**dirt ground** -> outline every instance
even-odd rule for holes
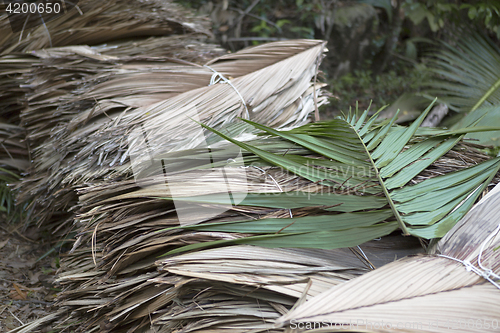
[[[52,285],[58,263],[57,255],[53,254],[43,259],[37,260],[51,249],[50,244],[40,244],[40,236],[29,232],[23,231],[20,226],[4,223],[0,214],[0,332],[5,332],[44,316],[50,313],[54,298],[57,291]]]

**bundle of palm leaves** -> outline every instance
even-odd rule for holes
[[[142,74],[142,86],[147,81],[143,78],[157,67],[164,67],[184,61],[203,63],[226,52],[215,46],[204,42],[210,34],[206,18],[194,17],[191,12],[170,1],[134,1],[120,0],[97,4],[91,1],[61,3],[64,14],[50,21],[43,21],[44,15],[27,17],[21,31],[12,28],[12,19],[24,17],[19,15],[8,18],[6,9],[7,3],[1,5],[0,28],[0,117],[8,123],[25,126],[28,134],[27,141],[29,148],[33,153],[33,164],[29,170],[31,178],[25,180],[21,187],[20,204],[31,202],[33,216],[40,211],[32,208],[38,204],[31,201],[40,193],[37,186],[47,169],[56,168],[57,160],[40,161],[40,145],[51,140],[53,130],[68,123],[76,114],[97,104],[100,98],[93,95],[82,99],[81,95],[96,85],[124,72]],[[68,198],[48,209],[41,219],[54,213],[60,215],[62,208],[71,206],[71,190],[65,190],[70,194]],[[155,98],[143,94],[143,103],[133,103],[130,98],[124,102],[136,106],[160,100],[162,85],[158,85]],[[114,102],[122,104],[131,93],[130,89],[138,88],[137,84],[128,84],[128,90],[121,93],[109,92],[108,97],[122,96]],[[45,196],[44,208],[49,207],[52,201]],[[32,21],[39,18],[40,22],[34,25]],[[43,49],[52,46],[60,46],[60,48]],[[19,118],[22,109],[24,119]],[[152,81],[151,86],[159,83]]]
[[[77,222],[82,225],[72,254],[62,260],[58,279],[64,288],[59,298],[60,306],[71,315],[64,318],[64,324],[77,323],[82,332],[98,328],[103,331],[121,331],[147,329],[152,322],[159,331],[208,329],[234,331],[246,331],[250,329],[270,330],[274,320],[290,309],[310,281],[311,285],[304,297],[312,297],[336,285],[366,272],[372,267],[390,262],[398,249],[401,256],[421,250],[419,242],[404,240],[397,236],[361,245],[362,249],[338,249],[331,251],[308,249],[268,249],[260,247],[240,245],[196,252],[168,258],[155,263],[165,252],[187,245],[212,241],[236,240],[246,234],[226,232],[195,232],[178,229],[179,220],[172,205],[166,205],[163,199],[153,199],[154,191],[149,187],[147,192],[131,181],[112,184],[101,184],[81,190],[81,199],[84,206]],[[282,210],[259,207],[240,206],[217,218],[216,221],[231,221],[245,219],[249,217],[290,221],[284,218]],[[258,169],[249,175],[255,189],[275,190],[275,185],[268,176],[266,180]],[[315,212],[314,207],[301,213],[294,210],[294,215],[300,216]],[[275,181],[282,181],[275,175]]]
[[[39,87],[38,79],[25,78],[22,73],[31,73],[32,67],[39,67],[44,53],[31,54],[27,51],[36,51],[54,46],[83,45],[74,49],[74,53],[84,53],[88,58],[103,59],[95,51],[85,50],[85,45],[93,45],[103,54],[117,57],[144,55],[144,57],[169,57],[203,63],[222,53],[219,51],[214,53],[216,46],[202,43],[199,40],[211,35],[208,28],[209,23],[205,17],[194,17],[190,11],[170,1],[139,1],[119,0],[96,4],[88,0],[82,1],[63,3],[64,14],[57,18],[46,22],[41,20],[36,26],[23,24],[23,30],[14,33],[6,11],[7,3],[0,5],[0,86],[0,116],[8,118],[9,122],[18,123],[19,112],[27,103],[23,95],[29,91],[32,83]],[[79,74],[85,76],[85,70],[93,70],[83,65]],[[39,20],[40,15],[30,15]],[[53,79],[52,84],[61,83]],[[53,58],[45,60],[46,65]],[[165,41],[164,36],[172,37]],[[59,53],[54,50],[48,54]],[[112,61],[112,57],[108,57],[107,61]],[[64,50],[59,56],[64,57]],[[66,68],[71,66],[66,62]],[[15,19],[17,14],[10,18]],[[71,79],[76,77],[65,77]]]
[[[33,164],[29,170],[30,176],[24,178],[21,188],[20,202],[24,203],[31,202],[31,207],[38,204],[32,200],[40,194],[47,189],[33,189],[39,181],[44,182],[48,170],[55,167],[64,151],[53,145],[54,136],[58,134],[57,130],[63,128],[85,110],[96,106],[98,101],[121,107],[128,103],[136,106],[162,100],[169,90],[162,91],[163,87],[160,82],[153,80],[147,81],[143,78],[156,68],[172,68],[172,57],[183,57],[200,63],[224,52],[215,45],[205,44],[195,35],[164,37],[145,40],[139,43],[146,51],[156,47],[159,51],[152,58],[129,55],[131,42],[116,43],[110,46],[102,46],[98,49],[85,46],[72,46],[35,51],[28,55],[14,55],[4,56],[7,62],[24,67],[22,72],[18,68],[5,71],[6,82],[19,88],[7,90],[8,98],[4,103],[10,103],[15,99],[20,105],[9,114],[14,114],[22,110],[21,119],[27,130],[27,141],[33,153]],[[112,79],[121,83],[120,89],[108,91],[104,96],[93,95],[82,96],[99,84],[107,85]],[[142,103],[129,97],[132,91],[138,92],[138,82],[142,76],[143,85],[149,86],[153,93],[142,93]],[[52,206],[44,215],[49,216],[69,205],[74,197],[68,189],[68,198],[61,204]],[[103,114],[97,112],[94,117],[88,117],[89,126],[96,125],[96,119]],[[49,160],[40,159],[43,147],[48,147]],[[112,107],[107,109],[109,114],[114,117]],[[43,209],[51,205],[51,201],[43,205]],[[195,52],[190,47],[197,47]],[[31,210],[36,213],[36,207]],[[7,76],[14,73],[14,77]],[[102,110],[106,115],[106,108]],[[158,57],[161,52],[164,56]]]
[[[34,52],[44,60],[31,77],[33,92],[28,94],[28,107],[22,111],[21,118],[29,133],[28,139],[33,148],[34,164],[30,175],[22,181],[20,198],[22,202],[31,201],[39,223],[47,222],[54,213],[67,210],[74,203],[73,187],[84,182],[105,178],[109,180],[127,176],[133,172],[128,155],[136,155],[136,151],[128,151],[127,135],[142,127],[156,134],[149,144],[159,153],[199,143],[192,142],[198,127],[190,118],[196,118],[219,128],[235,121],[237,116],[249,117],[277,128],[297,126],[308,122],[310,112],[326,102],[326,97],[318,91],[324,85],[311,83],[324,50],[324,42],[303,40],[290,42],[280,42],[256,47],[214,59],[204,66],[167,57],[123,56],[130,46],[126,43],[121,57],[105,53],[111,50],[118,55],[116,48],[103,48],[103,52],[83,46],[49,49]],[[181,42],[175,37],[163,39],[163,43],[186,46],[186,41],[193,44],[192,38]],[[198,61],[218,50],[205,45],[206,52],[201,52]],[[184,50],[171,48],[169,55],[184,56]],[[210,85],[211,79],[218,78],[232,80]],[[188,48],[187,57],[193,57]],[[156,46],[160,42],[151,40]],[[198,53],[204,49],[197,47]]]
[[[202,129],[190,118],[195,118],[209,123],[216,128],[227,128],[232,123],[236,123],[231,128],[240,134],[247,129],[236,117],[241,116],[258,120],[278,128],[292,128],[308,122],[310,113],[327,101],[319,90],[323,85],[312,82],[324,50],[324,42],[303,40],[264,45],[215,59],[205,67],[193,63],[177,62],[169,58],[155,58],[131,57],[123,59],[86,47],[69,47],[43,50],[33,53],[42,58],[42,63],[33,75],[33,92],[28,95],[29,106],[22,114],[22,118],[29,130],[29,140],[35,147],[33,151],[35,166],[32,175],[24,180],[21,188],[35,199],[34,204],[45,203],[44,209],[37,210],[37,216],[65,210],[73,205],[73,188],[84,185],[79,173],[84,172],[85,180],[97,181],[105,175],[108,179],[133,178],[133,169],[125,152],[128,148],[126,136],[136,128],[144,127],[149,131],[159,130],[154,126],[163,126],[157,139],[150,142],[159,153],[168,153],[185,146],[186,140],[192,140]],[[84,152],[85,147],[96,143],[104,145],[109,156],[75,156],[74,151]],[[62,175],[72,178],[69,186],[63,187],[52,180]],[[99,191],[113,185],[120,187],[123,183],[106,181],[95,186]],[[116,141],[114,150],[109,148],[111,140],[98,140],[107,136]],[[62,227],[60,216],[56,215],[54,229]],[[232,80],[209,85],[217,77]],[[93,256],[85,257],[85,251],[81,258],[84,262]],[[112,161],[117,161],[117,156],[124,159],[113,165]],[[67,78],[63,83],[53,78]],[[140,159],[135,150],[130,155]],[[138,89],[141,94],[130,97]],[[92,145],[89,153],[96,155]],[[80,75],[81,80],[70,80]],[[208,141],[217,139],[214,134]],[[80,268],[89,269],[83,263]],[[107,72],[101,73],[108,66]]]
[[[27,26],[18,32],[14,33],[7,15],[7,3],[1,4],[0,29],[0,54],[37,50],[49,47],[72,45],[95,45],[128,38],[142,38],[152,36],[164,36],[194,32],[210,35],[208,28],[209,22],[206,18],[196,17],[189,11],[171,1],[162,1],[152,0],[146,1],[124,0],[116,0],[97,3],[89,0],[79,0],[76,6],[68,2],[67,6],[71,5],[71,9],[64,7],[65,13],[54,19],[47,22],[41,20],[36,27]]]
[[[391,329],[403,329],[407,331],[430,332],[449,332],[456,331],[479,332],[489,329],[497,330],[500,317],[499,305],[500,301],[499,285],[500,273],[500,222],[499,218],[500,186],[497,186],[485,197],[430,251],[433,255],[409,257],[394,262],[330,290],[291,311],[277,321],[277,326],[290,326],[292,332],[336,332],[335,327],[343,327],[347,329],[374,332],[386,332]]]
[[[2,121],[14,124],[19,125],[19,117],[20,111],[25,107],[26,103],[25,93],[30,90],[25,85],[26,81],[24,75],[32,71],[32,66],[36,66],[39,62],[38,58],[30,54],[10,54],[6,55],[0,56],[0,117]]]
[[[200,67],[195,64],[225,53],[215,45],[203,43],[196,35],[179,36],[153,38],[138,42],[117,42],[112,45],[102,45],[98,47],[72,46],[45,49],[31,52],[29,61],[23,61],[22,55],[12,55],[8,57],[13,62],[27,63],[31,68],[14,82],[9,82],[12,86],[19,85],[23,87],[27,106],[22,113],[22,122],[27,127],[29,144],[34,148],[55,137],[54,128],[63,126],[89,109],[94,108],[98,102],[107,104],[107,108],[101,107],[93,119],[91,113],[86,113],[86,121],[95,121],[97,116],[107,112],[113,114],[118,104],[125,108],[143,106],[162,100],[192,87],[184,87],[180,84],[164,83],[166,73],[176,70],[179,63],[184,63],[191,66]],[[136,53],[149,52],[149,56],[140,56]],[[130,52],[133,44],[135,52]],[[11,69],[10,73],[20,73]],[[138,94],[132,98],[131,93]],[[153,71],[158,77],[154,78]]]
[[[395,252],[400,256],[418,252],[418,241],[392,234],[397,229],[421,238],[440,238],[466,213],[488,185],[498,182],[499,158],[489,158],[461,139],[466,132],[493,129],[473,127],[458,131],[418,128],[430,107],[410,127],[394,126],[395,118],[380,122],[366,111],[358,118],[353,115],[327,122],[305,125],[294,129],[278,131],[251,121],[244,121],[248,126],[262,130],[257,138],[240,134],[235,124],[220,131],[209,128],[219,136],[210,140],[210,148],[204,146],[150,155],[153,160],[148,163],[139,158],[139,174],[127,180],[82,185],[79,189],[79,213],[75,223],[78,233],[72,252],[62,260],[58,281],[63,287],[58,303],[66,313],[64,324],[78,325],[83,332],[96,330],[117,332],[154,330],[158,332],[207,330],[211,331],[284,330],[273,326],[276,319],[290,310],[297,301],[301,302],[394,259]]]

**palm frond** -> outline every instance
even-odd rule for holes
[[[488,322],[498,321],[499,317],[498,307],[500,296],[493,280],[488,281],[476,273],[489,268],[493,274],[500,274],[500,252],[494,250],[500,245],[498,213],[498,206],[500,202],[500,185],[489,193],[440,241],[434,251],[437,255],[410,257],[394,262],[330,290],[299,306],[278,320],[279,325],[286,325],[290,323],[321,322],[329,323],[320,332],[331,332],[335,324],[354,325],[353,329],[366,329],[376,332],[386,331],[389,324],[393,328],[399,323],[414,323],[418,326],[407,327],[410,331],[429,332],[452,332],[463,318],[481,318]],[[470,269],[468,265],[475,267],[476,272]],[[372,323],[379,323],[378,327],[374,327]],[[383,321],[385,326],[379,326]]]
[[[469,124],[475,122],[481,126],[486,126],[492,124],[500,124],[500,104],[489,106],[483,106],[468,114],[454,124],[451,128],[456,129],[460,128],[464,126],[464,124]],[[470,133],[466,135],[466,139],[473,140],[483,145],[487,145],[500,146],[500,131],[488,131],[490,132]]]
[[[245,233],[256,234],[235,240],[218,241],[211,244],[195,244],[174,250],[169,254],[209,246],[217,246],[234,243],[274,247],[309,247],[329,249],[356,245],[390,233],[398,227],[406,234],[430,239],[442,237],[469,209],[500,169],[500,158],[495,158],[477,165],[410,185],[410,181],[453,148],[468,131],[493,130],[498,128],[467,128],[454,131],[445,130],[429,135],[419,134],[419,126],[432,106],[431,104],[412,125],[406,128],[393,125],[396,117],[377,124],[377,114],[368,119],[368,109],[358,118],[353,114],[329,122],[307,125],[288,131],[280,131],[246,120],[246,122],[267,134],[308,150],[308,157],[297,155],[293,151],[282,154],[234,139],[218,130],[210,129],[216,134],[258,157],[267,165],[281,168],[286,172],[302,177],[322,187],[314,196],[308,190],[296,189],[292,192],[270,193],[243,193],[237,204],[241,206],[254,206],[290,210],[290,218],[249,220],[196,224],[181,227],[202,231]],[[166,199],[176,202],[189,202],[197,204],[231,206],[231,197],[217,192],[221,187],[207,186],[216,190],[207,192],[200,188],[203,194],[194,196],[187,186],[184,192],[167,193]],[[293,209],[311,209],[316,208],[325,212],[316,216],[297,217],[292,215]],[[348,188],[358,188],[352,194],[334,193],[339,184]],[[355,168],[356,172],[348,175],[340,171]],[[238,197],[238,189],[231,188],[232,198]],[[175,188],[175,180],[169,177],[169,188]],[[181,182],[186,175],[181,173],[177,181]],[[168,155],[164,162],[168,171],[169,160]],[[389,222],[393,217],[397,222]]]
[[[437,96],[453,110],[459,112],[471,112],[482,106],[495,105],[500,103],[500,49],[487,37],[478,33],[463,33],[455,46],[443,42],[444,50],[436,52],[428,57],[428,68],[435,78],[428,83],[429,89],[425,92],[432,96]]]
[[[58,281],[64,290],[59,296],[59,306],[71,313],[68,321],[78,321],[82,332],[105,326],[111,330],[139,329],[151,324],[158,330],[184,329],[189,330],[210,329],[231,332],[252,327],[270,331],[276,318],[290,311],[297,299],[310,299],[332,288],[402,256],[422,252],[418,240],[393,234],[350,248],[323,249],[297,248],[303,246],[328,248],[354,245],[390,232],[398,227],[375,174],[363,173],[370,165],[356,133],[362,132],[368,147],[373,139],[379,141],[369,152],[376,151],[392,133],[409,130],[391,124],[391,120],[380,123],[366,115],[316,123],[274,133],[272,128],[263,127],[267,132],[241,140],[240,132],[231,126],[218,131],[229,138],[238,137],[248,150],[242,149],[241,154],[248,167],[230,161],[241,149],[215,137],[211,148],[202,147],[154,155],[154,161],[143,169],[140,178],[80,185],[78,190],[80,206],[75,225],[80,229],[72,252],[62,260]],[[408,188],[439,177],[442,172],[470,172],[478,161],[495,164],[487,156],[475,153],[467,143],[459,142],[451,146],[449,151],[429,166],[408,181]],[[423,156],[464,132],[416,128],[414,137],[402,148],[403,153],[422,143],[425,148],[413,149]],[[223,195],[220,179],[207,171],[223,167],[234,198],[241,192],[247,195],[236,203]],[[185,207],[193,218],[188,222],[179,220],[183,213],[174,202],[179,199],[191,205]],[[163,172],[154,169],[157,160],[163,160],[164,168],[173,171],[167,187],[163,180]],[[276,161],[302,166],[301,172],[290,172],[269,162]],[[331,147],[338,147],[338,160],[323,157],[335,150]],[[314,142],[316,150],[323,149],[321,154],[311,150]],[[177,188],[176,197],[172,195],[172,187]],[[355,150],[349,160],[348,150]],[[244,177],[236,170],[246,170]],[[399,161],[403,170],[408,164]],[[247,125],[262,126],[250,121]],[[330,172],[335,166],[337,174]]]
[[[453,110],[462,113],[462,116],[455,117],[455,122],[452,127],[455,130],[477,121],[477,126],[486,126],[499,123],[500,117],[499,107],[500,103],[500,48],[487,37],[476,32],[462,33],[455,46],[443,42],[443,49],[430,54],[427,59],[428,65],[427,67],[433,77],[426,85],[425,95],[436,96]],[[481,133],[472,133],[467,135],[466,139],[473,139],[484,145],[499,145],[500,131]]]

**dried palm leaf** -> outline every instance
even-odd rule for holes
[[[39,62],[38,58],[30,54],[12,54],[0,56],[0,116],[2,120],[14,124],[19,124],[19,116],[20,112],[25,106],[27,102],[25,97],[25,93],[30,90],[25,86],[26,82],[24,75],[32,70],[32,66],[36,66]]]
[[[128,90],[122,91],[115,91],[114,96],[108,93],[107,97],[116,98],[114,106],[118,103],[126,102],[125,98],[133,92],[133,84],[130,88],[130,82],[135,83],[137,89],[137,77],[147,75],[155,67],[172,67],[170,56],[183,56],[189,59],[204,62],[207,57],[218,55],[222,52],[214,46],[202,43],[192,35],[182,37],[166,37],[146,40],[139,44],[145,47],[145,52],[156,46],[159,53],[165,54],[162,58],[154,58],[130,57],[127,53],[130,49],[131,42],[119,43],[109,46],[101,46],[98,50],[84,46],[75,46],[42,50],[33,52],[26,63],[34,68],[15,83],[24,82],[30,82],[30,91],[27,96],[29,107],[23,111],[23,121],[26,125],[28,130],[28,141],[31,145],[35,162],[40,161],[39,157],[40,145],[57,133],[53,126],[62,127],[76,117],[81,111],[82,106],[96,106],[96,96],[79,98],[86,90],[90,90],[97,84],[107,81],[111,78],[124,81],[128,80]],[[58,148],[50,142],[46,144],[50,147],[48,154],[51,158],[42,167],[32,171],[33,176],[25,179],[23,187],[29,187],[31,183],[44,179],[43,172],[58,162],[53,150]],[[154,101],[162,99],[161,87],[158,82],[149,82],[150,87],[156,84],[156,92],[150,98],[147,94],[142,94],[143,99],[148,103],[148,98]],[[37,193],[30,189],[30,194],[21,197],[22,202],[30,201]],[[95,120],[105,109],[94,118],[89,118],[90,114],[86,115],[83,122]],[[70,205],[70,201],[66,200],[61,206],[51,208],[56,210],[62,206]],[[194,52],[190,48],[194,44],[198,50]],[[12,56],[12,61],[17,62],[19,57]],[[108,51],[116,55],[105,55]],[[75,126],[70,128],[71,132],[75,130]]]
[[[160,258],[162,254],[188,249],[195,250],[208,244],[221,246],[245,242],[254,233],[295,234],[299,228],[310,228],[311,233],[330,228],[333,232],[329,243],[336,247],[344,245],[335,233],[343,235],[347,227],[356,231],[355,242],[362,243],[365,236],[356,226],[389,219],[392,214],[390,209],[380,209],[388,203],[382,196],[369,197],[370,191],[358,196],[332,193],[331,186],[310,180],[310,176],[285,173],[280,168],[272,167],[257,154],[243,152],[244,160],[254,166],[247,169],[245,181],[229,173],[232,189],[248,188],[247,199],[234,206],[218,201],[220,189],[207,186],[217,178],[202,177],[207,154],[202,148],[184,151],[190,163],[180,163],[181,152],[167,153],[156,157],[184,172],[172,175],[168,188],[146,167],[144,172],[145,178],[82,186],[79,190],[81,208],[76,222],[80,229],[73,253],[62,261],[62,272],[57,280],[65,287],[58,303],[72,313],[70,320],[83,320],[82,331],[89,331],[98,326],[111,330],[144,329],[151,322],[157,330],[204,330],[268,329],[275,317],[287,312],[298,298],[306,299],[357,276],[376,266],[390,262],[394,259],[394,252],[377,249],[387,238],[361,245],[362,250],[356,255],[347,249],[323,250],[295,249],[269,249],[239,245],[192,252]],[[162,198],[171,194],[170,190],[176,182],[182,185],[184,196],[195,202],[192,193],[215,189],[198,202],[203,210],[209,211],[222,205],[227,211],[200,224],[186,225],[179,220],[180,213],[172,202]],[[271,139],[267,136],[245,143],[277,156],[292,156],[291,160],[300,161],[301,156],[331,169],[333,163],[310,150],[277,137]],[[211,149],[212,167],[234,155],[237,147],[219,142]],[[428,179],[437,179],[435,171],[421,173],[414,179],[421,185]],[[466,145],[454,147],[437,166],[456,157]],[[439,130],[421,129],[418,142],[424,142],[420,136],[442,134]],[[447,167],[467,170],[462,160]],[[283,246],[304,247],[304,242],[296,241]],[[336,184],[354,177],[340,174]],[[330,247],[324,243],[316,237],[317,247]],[[297,195],[280,198],[282,191]],[[319,132],[324,124],[320,123],[313,125]],[[190,181],[186,181],[187,172],[193,173]],[[383,252],[386,260],[376,260]],[[214,320],[223,313],[227,315],[220,320]],[[195,205],[191,207],[194,212],[201,212]],[[411,253],[407,247],[400,255]],[[311,126],[290,131],[300,132]],[[195,311],[202,308],[203,315]],[[380,187],[371,193],[381,192]],[[260,306],[261,311],[253,311]]]
[[[498,218],[498,208],[500,201],[500,186],[490,192],[438,243],[436,255],[411,257],[397,261],[339,286],[333,288],[291,311],[277,321],[279,325],[288,325],[292,323],[291,328],[320,328],[314,332],[330,332],[339,327],[380,332],[403,328],[410,332],[446,332],[458,329],[469,332],[483,332],[486,326],[493,328],[500,318],[499,303],[500,299],[499,286],[495,280],[500,279],[500,253],[497,249],[500,244],[500,222]]]
[[[158,56],[130,56],[130,42],[120,43],[93,48],[86,46],[72,46],[46,49],[32,52],[31,55],[38,60],[30,65],[35,69],[23,76],[24,81],[31,83],[27,98],[28,108],[23,111],[23,121],[30,133],[30,141],[33,146],[38,146],[50,137],[57,138],[52,132],[54,125],[61,127],[76,118],[70,127],[72,131],[90,121],[95,121],[98,116],[103,116],[107,112],[113,112],[113,108],[124,107],[139,107],[157,102],[171,95],[192,89],[192,86],[183,86],[181,81],[174,84],[170,82],[165,83],[166,79],[173,79],[172,72],[181,71],[178,64],[184,62],[188,69],[197,65],[174,58],[187,59],[200,63],[223,52],[214,45],[204,44],[193,35],[149,39],[136,45],[136,51],[150,52],[151,46],[157,47]],[[198,53],[187,47],[195,45]]]

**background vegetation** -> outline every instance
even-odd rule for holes
[[[209,15],[214,23],[213,30],[218,43],[233,51],[254,44],[286,38],[314,38],[328,40],[329,52],[321,67],[333,95],[330,106],[323,110],[323,117],[330,117],[348,109],[358,103],[361,108],[366,108],[372,101],[374,110],[388,104],[394,104],[410,115],[406,120],[415,118],[418,114],[412,114],[416,110],[422,110],[423,100],[414,96],[426,97],[428,101],[436,96],[446,102],[446,94],[442,90],[440,95],[431,96],[436,92],[429,93],[429,87],[437,79],[443,79],[442,65],[438,72],[432,59],[445,47],[457,48],[460,55],[465,37],[473,33],[475,39],[486,39],[493,45],[499,44],[500,34],[500,5],[498,1],[484,0],[463,2],[454,0],[359,0],[355,1],[339,0],[281,0],[277,1],[261,0],[188,0],[181,3]],[[443,124],[450,126],[458,121],[465,113],[457,116],[457,108],[452,107]],[[448,62],[448,70],[461,64]],[[399,98],[406,93],[410,93],[412,98]],[[474,60],[478,65],[483,59],[479,58]]]

